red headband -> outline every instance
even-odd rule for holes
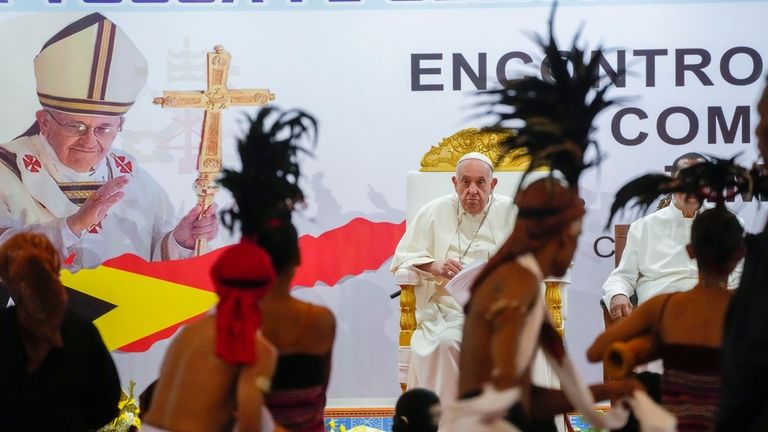
[[[211,273],[219,298],[216,323],[217,327],[216,352],[219,357],[230,363],[253,364],[256,360],[254,338],[256,331],[260,328],[261,316],[258,302],[273,286],[276,276],[270,257],[264,249],[250,239],[243,238],[240,243],[230,248],[221,255],[212,268]]]

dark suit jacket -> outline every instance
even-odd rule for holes
[[[5,308],[10,298],[10,294],[6,287],[3,284],[1,280],[0,282],[0,309]]]
[[[748,236],[746,240],[747,250],[741,283],[734,295],[726,318],[723,343],[723,361],[724,385],[720,408],[717,418],[716,430],[721,432],[732,431],[746,432],[753,431],[768,431],[768,226],[761,234]]]

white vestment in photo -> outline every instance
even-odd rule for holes
[[[114,149],[88,173],[78,173],[62,164],[44,137],[40,135],[19,138],[0,146],[0,227],[6,230],[0,234],[0,245],[18,232],[33,231],[46,235],[60,252],[65,267],[71,271],[96,267],[106,260],[129,252],[147,260],[178,259],[189,257],[194,252],[180,246],[170,234],[178,219],[167,195],[156,181],[144,171],[137,168],[135,159]],[[85,188],[95,189],[99,184],[118,176],[129,176],[130,180],[123,190],[125,197],[112,207],[100,223],[78,236],[70,230],[65,219],[78,211],[79,207],[72,199]]]

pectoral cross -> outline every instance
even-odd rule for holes
[[[204,108],[205,112],[201,134],[201,141],[198,155],[197,168],[199,174],[194,184],[199,204],[203,210],[201,217],[211,205],[218,188],[214,183],[222,167],[221,146],[221,111],[231,106],[246,106],[265,105],[276,98],[268,89],[231,89],[227,87],[228,72],[232,56],[220,46],[215,46],[213,52],[207,52],[207,91],[163,91],[163,97],[154,98],[153,103],[166,108]],[[196,239],[194,252],[195,256],[201,255],[206,251],[207,242],[203,239]]]

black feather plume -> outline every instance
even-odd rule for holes
[[[742,193],[743,201],[751,201],[756,195],[758,204],[759,204],[763,201],[768,200],[768,167],[765,165],[754,164],[752,168],[749,172],[753,182],[753,188],[751,193]]]
[[[247,136],[239,140],[237,148],[242,162],[241,171],[225,169],[218,183],[232,192],[235,202],[234,206],[222,212],[222,224],[231,230],[240,222],[243,234],[256,234],[273,220],[290,220],[291,211],[304,200],[304,195],[299,185],[300,171],[298,156],[303,153],[310,154],[309,146],[315,146],[317,139],[317,123],[314,117],[300,110],[283,111],[275,107],[266,107],[261,109],[254,118],[248,118],[250,125]]]
[[[713,201],[719,206],[723,206],[726,201],[738,194],[749,196],[755,192],[755,179],[749,170],[735,163],[735,158],[725,159],[709,156],[706,160],[681,170],[675,178],[662,174],[648,174],[637,178],[629,182],[619,189],[614,200],[606,227],[609,227],[617,212],[627,206],[630,202],[634,202],[631,207],[638,209],[640,213],[645,213],[651,205],[659,196],[674,193],[682,193],[694,197],[702,203],[706,200]]]
[[[517,157],[531,157],[530,171],[545,166],[562,172],[570,184],[576,188],[580,174],[584,169],[599,164],[601,155],[597,142],[592,138],[593,122],[598,113],[615,102],[605,98],[605,94],[611,83],[602,86],[599,71],[600,48],[590,56],[578,46],[579,33],[575,37],[571,51],[561,52],[554,38],[554,4],[549,21],[549,39],[538,37],[537,42],[543,48],[551,80],[530,76],[508,82],[506,88],[484,92],[491,99],[486,113],[496,117],[496,123],[489,129],[502,129],[511,127],[510,122],[524,121],[524,126],[518,130],[518,135],[509,138],[503,145],[508,153],[522,148],[524,152],[516,152]],[[592,146],[594,155],[590,160],[585,160],[585,155]],[[568,62],[572,64],[573,74],[568,71]]]

